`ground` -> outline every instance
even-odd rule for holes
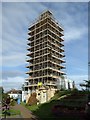
[[[36,120],[37,119],[36,116],[32,114],[32,112],[20,104],[18,105],[17,103],[14,107],[13,105],[13,109],[18,110],[22,111],[21,112],[22,119],[23,118],[30,118],[30,120],[33,120],[31,119]]]

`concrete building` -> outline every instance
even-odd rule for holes
[[[65,76],[65,74],[62,69],[65,69],[65,66],[62,64],[66,62],[65,61],[63,58],[65,57],[64,52],[64,43],[63,45],[64,39],[61,37],[64,36],[63,31],[64,31],[62,27],[56,21],[53,15],[50,11],[44,11],[39,17],[36,22],[31,25],[28,29],[29,30],[28,34],[29,36],[27,45],[28,45],[27,51],[29,52],[27,53],[28,59],[26,60],[28,63],[27,68],[29,69],[27,73],[29,76],[26,80],[24,85],[23,86],[22,97],[22,101],[26,100],[27,101],[30,96],[30,95],[32,92],[36,92],[37,94],[37,98],[40,102],[41,103],[48,101],[51,97],[53,97],[56,90],[57,90],[57,86],[58,80],[61,80],[61,85],[63,88],[65,84],[63,83],[64,81],[65,80],[61,79],[64,74]]]
[[[75,88],[75,84],[74,81],[73,81],[69,79],[65,78],[65,89],[71,89],[71,90]]]

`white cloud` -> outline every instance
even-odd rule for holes
[[[88,28],[84,27],[80,27],[82,28],[78,27],[76,28],[69,28],[67,32],[67,30],[65,31],[65,35],[64,39],[65,37],[65,42],[69,42],[75,40],[80,40],[78,39],[82,40],[83,37],[85,37],[83,36],[87,34],[87,38],[85,39],[88,39]]]
[[[4,4],[3,5],[3,9],[2,14],[3,12],[2,16],[3,20],[2,26],[3,30],[2,38],[3,38],[2,44],[4,45],[2,45],[3,49],[2,53],[3,57],[3,65],[10,66],[17,66],[25,63],[26,53],[27,41],[26,41],[28,37],[27,38],[28,28],[30,21],[32,24],[33,18],[34,17],[37,16],[38,18],[38,13],[40,10],[45,8],[45,6],[44,6],[39,3],[40,9],[37,9],[39,8],[34,9],[31,5],[29,7],[28,3],[17,3],[19,4],[15,3],[6,3]],[[33,3],[35,7],[37,7],[38,3],[36,4]],[[30,14],[31,12],[33,16],[32,18]],[[1,57],[0,60],[1,62]]]
[[[37,0],[12,0],[14,1],[10,0],[2,0],[0,1],[7,2],[89,2],[89,0],[42,0],[44,1],[40,0],[39,1]]]
[[[58,21],[64,25],[65,33],[65,39],[66,43],[69,43],[70,41],[74,41],[78,39],[78,40],[82,40],[82,36],[83,38],[87,33],[87,27],[86,22],[87,24],[87,18],[86,10],[83,10],[84,8],[81,4],[81,6],[76,7],[78,6],[77,5],[72,7],[68,5],[66,4],[68,3],[62,4],[56,3],[53,3],[48,6],[46,4],[38,3],[24,3],[20,2],[22,3],[3,3],[3,16],[2,14],[3,20],[3,60],[3,66],[13,67],[21,65],[25,63],[26,53],[26,47],[27,31],[28,27],[38,16],[41,12],[42,11],[48,9],[53,10],[53,14],[56,15],[56,19],[58,19]],[[24,79],[22,76],[20,77],[11,78],[10,76],[5,80],[4,80],[3,84],[6,89],[18,87],[17,85],[20,85],[23,81]],[[80,76],[71,76],[71,79],[75,79],[76,82],[81,81],[84,79],[85,75],[84,77]],[[81,48],[81,51],[87,51],[85,50],[87,49],[83,47],[83,50]],[[68,63],[72,62],[71,59],[69,59]],[[73,62],[77,67],[78,65],[78,64],[74,62]],[[75,58],[74,56],[72,58],[75,62]],[[55,4],[56,4],[56,8],[54,10],[53,7],[55,7]],[[69,57],[69,56],[73,54],[73,53],[66,57],[70,58]],[[76,48],[72,50],[74,51],[75,49],[79,50]],[[68,50],[69,48],[71,46],[68,46]],[[1,62],[1,57],[0,59],[0,64]],[[83,11],[83,15],[82,12],[82,10]],[[13,71],[15,71],[14,68]],[[19,84],[18,84],[18,80],[19,82]],[[73,11],[72,13],[70,12]],[[78,57],[78,59],[77,62],[79,59]],[[77,7],[77,9],[75,8]],[[78,42],[77,43],[78,45]],[[84,53],[83,54],[84,56]]]
[[[84,81],[84,80],[88,80],[88,75],[71,75],[67,77],[70,78],[68,79],[75,81],[75,84],[78,89],[81,89],[80,84],[85,82]]]
[[[88,80],[88,75],[69,75],[68,77],[72,80],[74,80],[77,85],[78,85],[84,81],[82,80]]]
[[[0,78],[0,86],[2,86],[2,80]]]
[[[21,65],[25,63],[25,54],[23,53],[16,53],[16,54],[5,56],[4,55],[2,60],[3,60],[2,64],[3,62],[3,66],[17,66]]]
[[[14,77],[19,76],[23,76],[21,77],[25,76],[25,71],[21,70],[16,68],[15,70],[12,69],[8,70],[10,69],[6,70],[3,70],[2,68],[2,79],[6,79],[10,77],[13,79]],[[15,65],[15,67],[16,67],[16,66]]]
[[[61,3],[57,4],[57,3],[54,4],[54,8],[52,12],[53,12],[55,17],[58,21],[61,26],[61,28],[62,26],[64,30],[64,34],[65,36],[64,35],[65,41],[66,43],[70,43],[68,42],[75,40],[73,41],[78,40],[82,40],[82,39],[86,34],[87,36],[86,40],[87,38],[88,40],[88,3],[80,3],[76,2],[78,3]]]
[[[14,89],[21,89],[23,82],[24,84],[25,78],[19,76],[17,77],[11,78],[3,79],[2,84],[4,88],[5,91],[7,91],[13,88]]]
[[[6,83],[14,81],[12,82],[15,83],[18,81],[19,82],[23,82],[24,80],[24,78],[19,76],[12,78],[9,77],[9,78],[3,80],[2,82],[6,82]]]
[[[0,2],[0,56],[2,56],[2,4]],[[2,65],[2,59],[0,62]]]

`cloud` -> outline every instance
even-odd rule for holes
[[[2,80],[0,78],[0,86],[2,86]]]
[[[15,65],[17,66],[22,64],[25,63],[27,43],[27,41],[28,35],[27,37],[29,23],[32,23],[33,19],[34,16],[38,17],[38,12],[41,11],[37,8],[38,2],[37,4],[35,3],[36,4],[33,3],[36,9],[35,9],[30,5],[29,7],[28,3],[3,3],[2,10],[2,20],[3,18],[2,25],[3,31],[2,36],[3,40],[2,42],[2,46],[3,52],[2,50],[3,58],[3,65],[10,66],[15,66]],[[39,4],[40,8],[40,9],[44,9],[43,5]],[[33,16],[31,17],[30,13],[32,13]],[[1,58],[0,60],[1,62]]]
[[[12,78],[12,79],[17,76],[25,76],[25,71],[20,70],[22,71],[18,70],[13,70],[15,71],[9,70],[5,70],[3,71],[2,72],[2,79],[6,79],[10,77]]]
[[[14,81],[19,82],[16,80],[21,80],[22,82],[24,78],[24,74],[23,67],[21,70],[17,68],[19,68],[23,65],[24,65],[26,57],[27,40],[28,36],[27,34],[28,32],[28,27],[31,25],[41,12],[48,9],[52,11],[53,14],[59,23],[63,23],[62,24],[64,28],[66,51],[66,56],[68,60],[68,73],[75,74],[78,72],[76,71],[81,71],[79,74],[84,72],[83,69],[86,69],[87,65],[86,67],[87,57],[86,58],[87,51],[87,47],[86,43],[87,39],[87,5],[89,4],[85,3],[59,3],[55,2],[55,3],[44,2],[40,3],[40,2],[35,3],[31,2],[26,3],[28,2],[12,3],[3,3],[2,8],[2,31],[3,29],[2,36],[3,40],[2,41],[2,46],[3,68],[4,66],[3,73],[4,84],[6,80],[7,85],[3,88],[8,89],[10,88],[8,86],[12,87],[16,87],[13,84]],[[0,64],[2,60],[0,57]],[[8,69],[8,67],[10,68],[12,69]],[[80,60],[83,59],[83,61]],[[82,67],[79,66],[84,66]],[[80,68],[79,70],[78,67]],[[73,72],[70,71],[72,70]],[[86,70],[85,73],[87,72]],[[7,71],[6,69],[7,67]]]
[[[82,80],[88,80],[88,75],[82,74],[84,75],[69,75],[68,78],[70,78],[70,79],[75,81],[76,85],[78,85],[84,81]]]
[[[12,78],[10,77],[6,79],[3,79],[2,84],[4,88],[5,91],[8,91],[12,89],[21,89],[23,82],[24,84],[25,78],[19,76],[17,77]]]
[[[16,53],[12,55],[3,56],[3,57],[2,61],[3,59],[2,65],[5,66],[9,66],[14,67],[12,66],[17,66],[21,65],[25,63],[25,53]],[[13,53],[14,53],[14,52],[13,51]]]
[[[3,79],[2,83],[3,82],[7,82],[5,83],[9,82],[13,82],[14,83],[18,81],[19,82],[23,82],[23,81],[25,78],[18,76],[16,77],[13,78],[13,79],[10,77],[6,78],[8,79]]]
[[[0,0],[3,2],[89,2],[89,0],[49,0],[51,1],[47,0],[42,0],[44,1],[40,0],[39,1],[37,0],[32,0],[34,1],[30,0],[12,0],[14,1],[10,0]]]
[[[81,89],[80,84],[85,82],[84,81],[84,80],[88,80],[88,75],[82,74],[84,75],[72,75],[68,76],[68,78],[76,82],[75,83],[75,84],[78,89]]]
[[[79,27],[76,28],[72,29],[74,28],[67,29],[69,30],[65,32],[65,41],[66,43],[71,41],[72,43],[74,39],[75,41],[80,39],[81,41],[82,39],[84,36],[84,35],[88,34],[88,30],[87,29],[89,28],[83,27],[79,28],[81,27],[77,28]]]
[[[57,8],[58,9],[62,8],[61,9],[61,11],[60,12],[56,11],[55,10],[55,15],[61,26],[62,28],[63,26],[64,32],[64,36],[65,34],[64,39],[65,37],[65,42],[68,43],[72,41],[72,42],[78,40],[82,40],[82,39],[86,34],[87,36],[87,40],[88,38],[88,3],[79,3],[81,4],[77,3],[61,3],[60,8],[58,7],[60,6],[56,4]],[[55,8],[56,10],[56,7]]]
[[[2,4],[0,2],[0,57],[2,54]]]

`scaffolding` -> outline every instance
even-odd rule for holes
[[[27,45],[28,45],[27,51],[29,52],[27,53],[28,59],[26,60],[28,63],[28,65],[26,66],[29,70],[29,71],[25,73],[29,75],[29,77],[25,80],[29,82],[26,83],[25,89],[29,89],[31,91],[35,91],[40,87],[39,84],[41,81],[42,85],[42,86],[46,86],[49,88],[53,88],[57,89],[57,79],[58,79],[62,78],[60,77],[66,74],[61,70],[66,68],[65,67],[62,63],[65,63],[65,61],[63,58],[65,57],[64,52],[64,46],[63,41],[65,40],[61,37],[64,36],[63,31],[64,31],[62,27],[56,22],[51,12],[50,11],[46,11],[40,15],[38,20],[28,28],[29,32],[28,33],[29,36]]]

